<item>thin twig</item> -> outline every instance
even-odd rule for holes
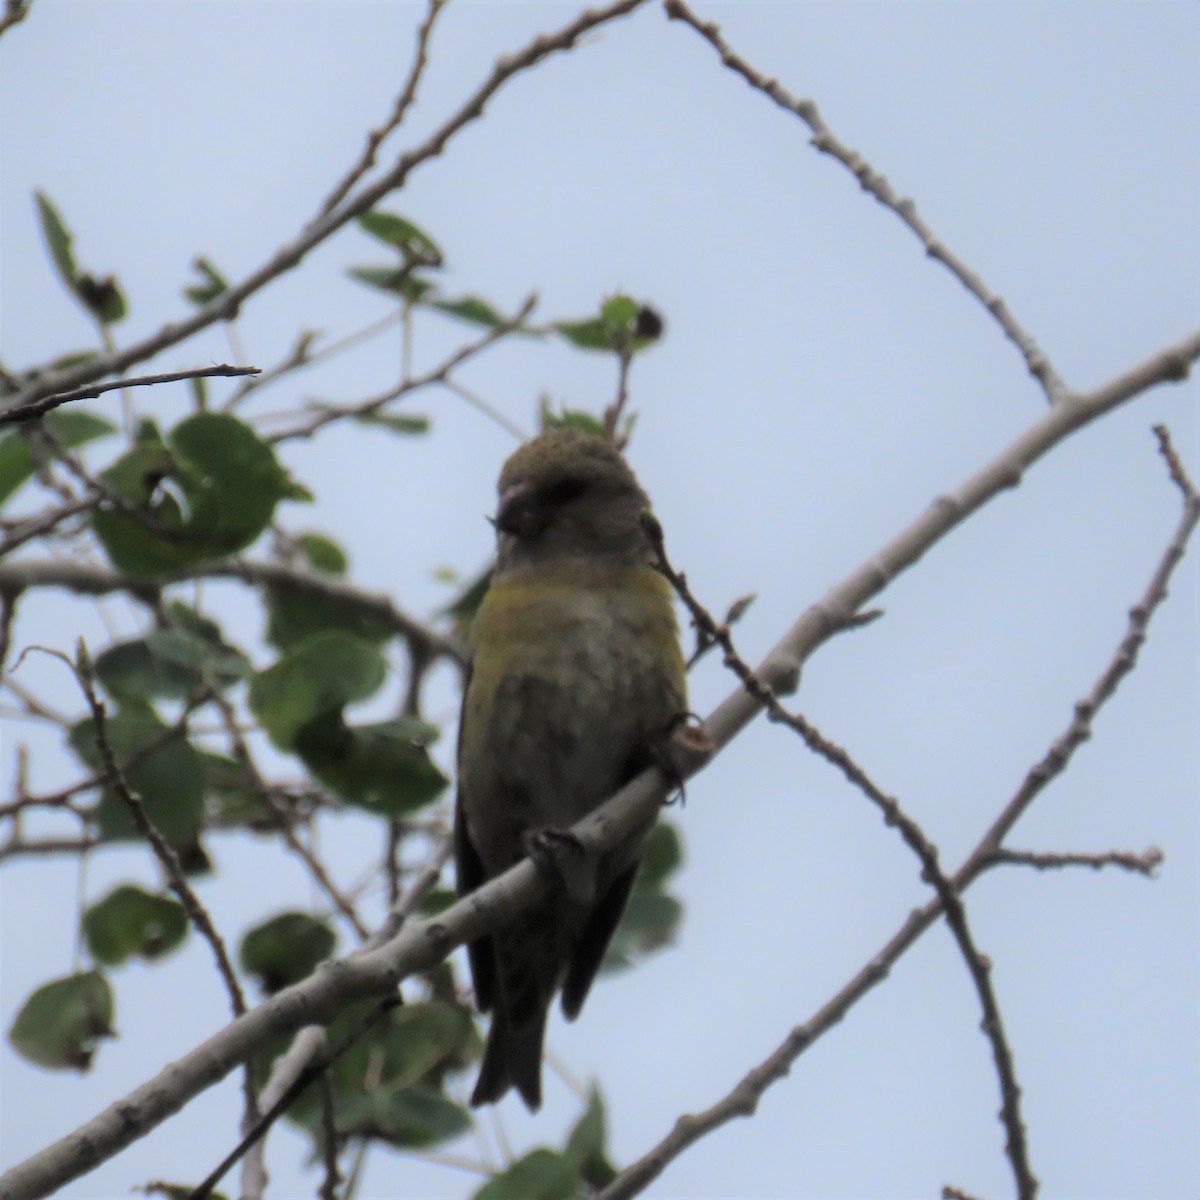
[[[1013,1056],[1004,1031],[1002,1018],[991,980],[989,960],[977,948],[968,925],[965,907],[955,888],[940,867],[938,852],[916,821],[906,814],[895,797],[885,794],[846,751],[824,737],[802,716],[785,709],[768,685],[758,678],[734,648],[728,624],[719,624],[689,589],[685,578],[671,566],[660,535],[655,540],[659,568],[670,581],[699,628],[725,651],[725,662],[767,711],[768,720],[788,725],[813,750],[837,768],[880,809],[887,824],[896,828],[922,865],[922,879],[936,891],[950,929],[974,983],[983,1013],[982,1029],[990,1042],[1002,1097],[1001,1118],[1007,1137],[1006,1147],[1020,1200],[1034,1200],[1039,1185],[1030,1165]]]
[[[612,404],[606,407],[603,416],[604,437],[618,446],[619,450],[625,448],[618,438],[618,427],[629,397],[628,378],[633,355],[632,349],[626,345],[618,353],[618,379],[616,395]]]
[[[200,1185],[188,1193],[187,1200],[206,1200],[222,1177],[242,1156],[253,1145],[260,1141],[270,1127],[308,1086],[322,1075],[343,1054],[354,1045],[382,1019],[402,1003],[399,996],[384,998],[332,1047],[310,1062],[274,1104],[263,1113],[255,1125]]]
[[[991,292],[978,274],[947,248],[919,215],[912,199],[898,196],[887,180],[858,153],[844,145],[831,131],[812,100],[793,97],[777,80],[763,76],[729,47],[716,23],[705,23],[681,0],[663,0],[668,18],[682,21],[697,31],[719,54],[722,64],[740,75],[748,84],[803,121],[812,132],[811,145],[842,163],[854,176],[861,187],[902,220],[921,241],[928,256],[941,262],[988,311],[1021,354],[1030,373],[1039,381],[1049,401],[1053,404],[1066,394],[1066,386],[1032,336],[1019,324],[1002,298]]]
[[[382,945],[394,936],[428,893],[436,884],[445,865],[451,856],[453,847],[452,838],[446,833],[437,845],[417,876],[410,884],[408,888],[391,906],[385,921],[369,941],[368,946]]]
[[[545,893],[546,886],[531,863],[523,861],[432,919],[406,925],[393,941],[362,956],[331,963],[257,1007],[67,1134],[9,1169],[0,1181],[0,1194],[11,1200],[47,1196],[110,1158],[179,1111],[182,1106],[222,1078],[274,1036],[330,1018],[354,1000],[390,993],[400,981],[441,961],[458,945],[473,941],[514,920]],[[1158,383],[1185,378],[1190,362],[1200,354],[1199,332],[1166,347],[1094,391],[1052,408],[959,488],[952,499],[934,505],[831,590],[790,628],[756,670],[779,692],[778,681],[796,677],[801,662],[894,577],[1003,488],[1019,482],[1022,471],[1079,428]],[[895,961],[941,914],[941,900],[935,897],[909,917],[891,941],[804,1026],[800,1026],[748,1080],[755,1085],[747,1101],[751,1108],[772,1080],[785,1074],[804,1047],[841,1020],[856,1001],[884,978]],[[661,804],[667,787],[657,769],[639,775],[572,829],[586,850],[603,853],[635,833]],[[715,751],[729,744],[761,709],[740,684],[704,720]],[[738,1094],[730,1093],[713,1122],[713,1128],[741,1112]],[[669,1148],[661,1164],[652,1150],[646,1181],[655,1178],[679,1151]],[[969,882],[961,872],[951,879],[958,892]]]
[[[808,1021],[795,1027],[769,1056],[752,1069],[724,1097],[703,1112],[680,1115],[671,1131],[654,1147],[626,1169],[601,1192],[597,1200],[622,1200],[640,1193],[692,1144],[736,1117],[752,1115],[766,1090],[787,1075],[802,1052],[839,1023],[859,1000],[887,978],[893,965],[945,912],[941,894],[912,912],[884,946]],[[1043,762],[1035,768],[959,870],[948,880],[954,892],[961,895],[995,859],[1001,840],[1044,785],[1060,771],[1084,739],[1078,726],[1082,719],[1085,732],[1100,708],[1112,697],[1121,678],[1131,669],[1153,614],[1167,594],[1167,584],[1200,517],[1195,494],[1185,490],[1185,510],[1141,600],[1130,613],[1130,629],[1086,699],[1078,705],[1069,728],[1055,742]],[[729,733],[710,717],[706,724],[711,733],[716,726],[718,744]]]
[[[1165,425],[1159,424],[1151,428],[1158,442],[1159,451],[1167,465],[1170,478],[1180,490],[1186,503],[1195,503],[1196,489],[1182,463],[1173,445],[1169,429]]]
[[[239,1016],[247,1012],[247,1005],[221,937],[206,910],[187,881],[178,855],[149,818],[141,797],[131,790],[116,760],[107,732],[107,716],[104,704],[97,696],[94,684],[94,668],[85,644],[81,638],[77,645],[77,659],[73,666],[93,717],[95,728],[95,740],[105,768],[106,781],[125,803],[139,832],[150,845],[164,870],[168,886],[179,899],[193,925],[210,945],[220,974],[228,991],[234,1015]]]
[[[377,152],[382,142],[402,124],[416,96],[417,88],[426,68],[428,46],[434,23],[447,0],[428,0],[428,9],[424,20],[418,29],[416,47],[408,75],[390,116],[382,126],[370,132],[360,158],[337,184],[321,206],[320,215],[325,216],[336,208],[375,164]]]
[[[313,331],[304,331],[287,357],[275,366],[266,369],[257,377],[247,380],[235,390],[223,407],[223,411],[230,412],[240,407],[247,398],[260,392],[271,384],[303,367],[310,367],[330,358],[385,331],[399,320],[399,312],[391,311],[382,318],[331,342],[319,349],[310,350],[311,345],[318,335]]]
[[[41,858],[54,854],[69,854],[73,856],[80,856],[99,845],[103,839],[95,836],[85,836],[78,838],[46,838],[34,840],[25,840],[12,835],[0,845],[0,860],[24,856]]]
[[[122,349],[101,355],[68,369],[38,377],[9,399],[13,407],[24,407],[44,398],[117,373],[185,340],[218,321],[232,320],[246,300],[277,278],[296,267],[318,246],[347,224],[376,206],[385,196],[404,185],[414,170],[442,154],[453,137],[484,114],[487,103],[513,78],[534,67],[551,55],[572,49],[588,32],[634,11],[647,0],[616,0],[603,7],[587,10],[552,34],[536,37],[522,49],[497,61],[489,75],[450,117],[417,146],[399,156],[391,168],[333,211],[316,218],[254,271],[182,320],[169,323],[153,334]]]
[[[3,675],[5,665],[11,645],[12,626],[16,610],[17,591],[3,589],[0,593],[0,676]]]
[[[77,388],[52,394],[36,402],[0,409],[0,426],[33,420],[69,402],[96,398],[107,391],[176,382],[190,379],[214,377],[235,377],[259,374],[259,368],[223,364],[215,366],[175,372],[126,378]]]
[[[32,8],[33,0],[6,0],[3,14],[0,18],[0,36],[11,28],[25,20]]]
[[[1164,853],[1157,847],[1151,847],[1140,854],[1129,851],[1113,851],[1097,853],[1063,853],[1030,851],[1001,848],[994,852],[987,860],[986,866],[1008,864],[1029,866],[1039,870],[1051,870],[1078,866],[1097,870],[1110,866],[1116,866],[1151,878],[1164,860]]]
[[[210,680],[207,689],[208,698],[214,702],[221,713],[235,758],[247,774],[256,795],[276,819],[278,829],[288,848],[301,859],[317,884],[339,912],[349,923],[361,939],[367,939],[369,932],[350,901],[342,894],[318,858],[298,837],[289,812],[265,781],[250,753],[248,745],[240,730],[232,704],[216,684]]]
[[[320,1077],[321,1146],[323,1166],[323,1177],[317,1193],[319,1200],[338,1200],[338,1185],[342,1180],[338,1162],[338,1136],[335,1117],[335,1095],[328,1073],[324,1072]]]
[[[0,544],[0,559],[25,543],[48,534],[64,521],[95,506],[98,501],[98,496],[90,495],[80,498],[71,500],[60,506],[52,508],[29,518],[14,528]]]
[[[467,387],[458,380],[451,378],[440,381],[444,387],[458,396],[490,420],[520,441],[527,441],[529,434],[520,426],[511,420],[500,410],[473,390]]]
[[[235,580],[249,585],[285,588],[317,600],[327,600],[376,620],[411,643],[423,646],[433,657],[464,665],[466,656],[462,647],[395,607],[387,596],[361,592],[335,579],[278,563],[236,559],[194,564],[184,570],[149,581],[129,576],[105,567],[47,559],[34,559],[0,564],[0,591],[40,588],[62,588],[80,595],[103,595],[123,592],[154,608],[160,604],[161,588],[197,579],[221,578]]]
[[[1041,761],[1030,770],[1021,786],[1000,814],[960,872],[960,876],[970,879],[988,866],[990,858],[1000,850],[1004,839],[1040,792],[1067,767],[1076,750],[1091,737],[1093,722],[1100,708],[1114,695],[1122,680],[1134,669],[1153,614],[1166,598],[1169,579],[1183,557],[1188,542],[1200,519],[1200,495],[1188,484],[1183,486],[1184,504],[1180,521],[1142,597],[1129,612],[1127,630],[1111,660],[1086,697],[1075,704],[1072,720]],[[1172,469],[1172,458],[1167,456],[1168,467],[1176,484],[1187,476]],[[1159,434],[1160,446],[1164,444],[1163,435]]]
[[[407,377],[399,384],[378,395],[357,403],[323,407],[313,416],[290,429],[269,435],[266,440],[273,445],[298,438],[308,438],[327,425],[337,421],[370,417],[391,402],[433,384],[445,383],[454,369],[518,328],[536,305],[537,298],[535,294],[528,297],[515,315],[500,322],[474,341],[462,347],[439,366],[421,375]]]

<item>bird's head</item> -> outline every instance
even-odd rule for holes
[[[499,503],[494,521],[498,539],[498,569],[503,570],[516,566],[571,559],[614,562],[646,561],[651,553],[640,521],[650,502],[620,452],[606,439],[574,429],[556,429],[539,436],[520,447],[505,463],[498,482]]]

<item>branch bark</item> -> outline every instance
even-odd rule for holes
[[[89,1121],[0,1177],[0,1200],[28,1200],[48,1194],[118,1153],[228,1074],[269,1039],[314,1024],[325,1024],[351,1001],[388,995],[406,978],[443,960],[452,950],[513,920],[541,895],[546,885],[530,862],[524,861],[434,918],[406,926],[390,943],[356,957],[326,963],[315,975],[267,1000]],[[807,611],[755,670],[777,694],[795,690],[802,662],[825,640],[846,624],[860,607],[950,531],[999,492],[1020,483],[1024,470],[1079,428],[1158,383],[1183,378],[1200,352],[1200,331],[1160,351],[1105,386],[1085,395],[1069,395],[954,491],[936,499],[927,510]],[[808,1024],[799,1028],[760,1071],[778,1078],[817,1030],[833,1024],[855,1000],[884,978],[892,961],[943,912],[940,899],[914,912],[885,949]],[[645,823],[665,797],[666,785],[657,769],[648,770],[572,829],[586,850],[597,854],[618,844]],[[705,721],[714,751],[726,746],[761,709],[761,703],[740,685]],[[973,856],[951,881],[960,892],[985,866]]]

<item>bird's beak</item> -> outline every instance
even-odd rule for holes
[[[527,538],[536,535],[546,526],[546,515],[545,506],[539,503],[533,490],[528,484],[518,484],[507,489],[501,494],[494,523],[499,531],[510,534],[518,538]]]

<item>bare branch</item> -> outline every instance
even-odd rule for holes
[[[428,9],[424,20],[418,29],[416,47],[408,76],[387,121],[377,129],[371,130],[360,158],[327,197],[320,210],[321,215],[326,215],[336,208],[375,164],[377,151],[384,140],[402,124],[415,98],[418,86],[427,65],[427,51],[434,24],[447,0],[428,0]]]
[[[842,163],[855,177],[862,189],[899,217],[920,240],[928,256],[941,262],[996,320],[1006,336],[1019,350],[1031,375],[1038,379],[1050,403],[1061,399],[1068,389],[1042,350],[1017,321],[1002,298],[989,291],[984,281],[938,239],[917,211],[913,199],[898,196],[884,175],[875,170],[859,153],[846,146],[832,133],[812,100],[795,98],[776,80],[763,76],[729,47],[716,24],[703,22],[682,0],[664,0],[667,17],[687,23],[715,48],[722,63],[780,106],[800,118],[812,131],[811,145]]]
[[[1140,854],[1129,851],[1113,851],[1097,853],[1063,853],[1024,851],[1000,848],[988,857],[985,866],[1008,864],[1025,865],[1040,870],[1049,870],[1080,866],[1096,870],[1109,866],[1116,866],[1151,878],[1164,860],[1164,853],[1157,847],[1151,847]]]
[[[789,726],[815,752],[832,764],[882,812],[886,823],[897,828],[922,865],[922,880],[933,887],[974,984],[983,1012],[982,1028],[991,1045],[1002,1097],[1001,1119],[1007,1134],[1007,1148],[1020,1200],[1034,1200],[1039,1186],[1030,1166],[1024,1126],[1019,1104],[1020,1090],[999,1007],[991,981],[990,962],[977,948],[968,925],[965,907],[956,890],[940,867],[938,852],[916,821],[906,814],[896,798],[884,793],[865,771],[844,749],[828,740],[802,716],[785,709],[768,685],[756,676],[734,648],[728,624],[719,625],[689,589],[685,578],[670,565],[661,536],[654,537],[660,568],[687,607],[697,628],[712,642],[722,646],[725,662],[747,689],[765,708],[769,720]]]
[[[1167,465],[1170,478],[1180,490],[1186,503],[1195,503],[1196,489],[1185,469],[1173,445],[1169,430],[1165,425],[1158,424],[1152,428],[1159,444],[1159,450]]]
[[[271,1037],[330,1020],[351,1001],[390,994],[402,980],[443,960],[455,948],[514,920],[543,894],[546,885],[531,862],[523,861],[434,918],[406,924],[390,943],[357,956],[324,964],[313,976],[276,994],[65,1137],[9,1170],[0,1181],[0,1197],[15,1200],[44,1196],[95,1167],[165,1120],[201,1091],[219,1081]],[[1011,445],[950,496],[940,500],[800,618],[754,672],[779,692],[779,682],[794,684],[801,662],[891,580],[961,521],[998,492],[1019,482],[1022,471],[1078,428],[1160,381],[1180,378],[1200,351],[1200,332],[1156,354],[1105,387],[1054,406]],[[912,913],[887,945],[807,1023],[796,1028],[774,1054],[747,1077],[745,1097],[736,1091],[721,1105],[712,1127],[753,1105],[767,1085],[786,1074],[792,1062],[815,1038],[841,1020],[858,999],[886,977],[891,965],[943,913],[940,897]],[[644,772],[572,829],[587,853],[613,848],[642,827],[665,798],[665,782],[656,768]],[[740,685],[704,722],[715,751],[727,744],[760,712],[760,703]],[[962,892],[981,868],[969,873],[970,863],[950,879],[955,891]]]
[[[839,1023],[860,999],[887,978],[892,966],[946,911],[941,893],[922,907],[913,911],[887,943],[808,1021],[794,1028],[769,1056],[749,1072],[730,1092],[707,1110],[679,1117],[670,1133],[640,1159],[625,1169],[600,1195],[597,1200],[613,1200],[636,1195],[657,1178],[676,1157],[702,1137],[736,1117],[752,1115],[763,1092],[788,1074],[793,1063],[814,1041]],[[1200,516],[1193,496],[1185,504],[1185,511],[1140,603],[1132,610],[1130,631],[1086,701],[1077,706],[1074,720],[982,839],[961,868],[948,880],[954,893],[962,894],[997,857],[1001,840],[1040,789],[1065,766],[1070,753],[1084,739],[1072,736],[1084,711],[1088,722],[1115,691],[1116,683],[1134,665],[1127,648],[1136,632],[1143,641],[1149,620],[1166,594],[1167,583]],[[719,747],[739,731],[727,721],[717,722],[715,715],[705,724]],[[730,710],[737,693],[720,706],[717,714]],[[771,655],[756,674],[765,677]],[[1052,774],[1047,763],[1057,765]],[[1070,746],[1063,754],[1055,749]],[[750,691],[739,689],[749,699]]]
[[[1102,387],[1085,394],[1069,393],[955,490],[936,497],[928,509],[806,611],[754,670],[780,696],[794,689],[804,660],[829,637],[848,626],[863,606],[960,523],[1004,490],[1018,486],[1027,469],[1072,433],[1157,384],[1186,378],[1191,363],[1200,357],[1199,331],[1161,350]],[[748,723],[758,711],[759,703],[743,689],[737,689],[705,722],[716,743],[720,746]]]
[[[59,392],[32,403],[0,409],[0,426],[33,420],[56,408],[73,401],[95,398],[108,391],[133,387],[150,386],[196,378],[253,376],[259,374],[260,368],[222,365],[161,374],[125,378],[105,383],[79,387],[69,391]]]
[[[137,579],[107,568],[67,561],[36,559],[0,564],[0,592],[41,588],[62,588],[80,595],[103,595],[122,591],[151,606],[157,606],[161,589],[174,584],[204,578],[227,578],[251,585],[293,589],[301,594],[333,601],[372,617],[413,644],[423,646],[432,656],[463,664],[466,657],[461,647],[395,607],[388,597],[361,592],[341,582],[300,569],[276,563],[231,559],[193,565],[185,570],[151,580]]]
[[[526,299],[518,313],[490,328],[484,335],[463,347],[437,367],[421,375],[407,378],[394,387],[374,397],[358,403],[324,408],[308,420],[291,429],[271,435],[266,439],[273,444],[299,438],[308,438],[327,425],[340,420],[369,417],[396,399],[433,384],[446,382],[451,372],[456,368],[519,327],[536,305],[537,295],[531,295]]]
[[[1076,750],[1091,737],[1092,724],[1098,711],[1115,693],[1121,681],[1135,667],[1153,613],[1167,597],[1167,586],[1174,569],[1182,559],[1188,541],[1200,520],[1200,498],[1193,490],[1189,496],[1185,491],[1184,510],[1179,523],[1142,597],[1130,611],[1127,630],[1113,657],[1087,696],[1076,703],[1072,720],[1041,761],[1031,769],[1022,785],[993,824],[960,873],[965,878],[972,878],[988,865],[988,860],[999,851],[1005,837],[1041,791],[1065,769]]]
[[[32,840],[26,840],[13,834],[0,845],[0,860],[22,856],[37,857],[44,857],[54,854],[69,854],[76,857],[99,845],[102,839],[96,837],[86,836],[78,838],[47,838]]]
[[[99,497],[95,495],[89,495],[79,499],[75,499],[37,514],[16,526],[0,544],[0,560],[26,542],[48,534],[64,521],[93,507],[98,503]]]
[[[114,789],[127,806],[140,833],[150,845],[164,870],[168,885],[179,899],[192,924],[210,945],[220,974],[228,990],[235,1017],[245,1014],[247,1006],[222,939],[206,910],[187,881],[178,855],[151,821],[140,796],[132,792],[117,762],[107,734],[106,708],[95,692],[93,667],[84,642],[80,639],[74,669],[93,716],[96,742],[105,768],[106,783]]]
[[[413,170],[443,153],[451,139],[468,125],[482,117],[487,103],[511,80],[552,55],[572,49],[588,32],[634,11],[647,0],[616,0],[601,8],[587,10],[554,33],[535,38],[520,51],[499,59],[486,79],[460,107],[416,147],[400,155],[391,168],[335,210],[318,216],[257,269],[181,321],[169,323],[143,340],[32,381],[10,399],[10,406],[21,408],[48,396],[66,391],[119,372],[185,340],[218,321],[232,321],[245,301],[278,277],[300,265],[308,253],[354,219],[370,210],[388,194],[404,185]]]
[[[4,12],[0,17],[0,36],[11,28],[25,20],[32,8],[33,0],[5,0]]]

